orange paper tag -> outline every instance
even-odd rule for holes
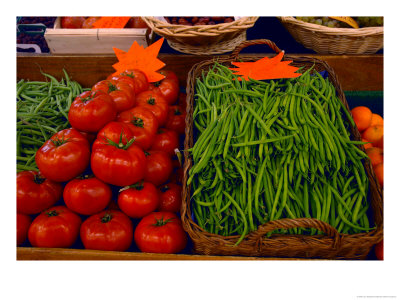
[[[93,24],[93,28],[124,28],[128,21],[129,21],[130,17],[102,17],[94,23]]]
[[[328,17],[345,23],[346,23],[354,28],[359,28],[358,24],[357,23],[353,18],[349,17]]]
[[[117,75],[123,72],[128,69],[137,69],[145,73],[149,82],[156,82],[161,80],[166,77],[162,74],[155,72],[157,71],[165,66],[163,62],[157,58],[159,52],[163,42],[165,38],[162,38],[157,41],[146,48],[138,44],[135,40],[128,52],[126,52],[117,48],[113,48],[113,49],[119,61],[113,65],[113,66],[116,71],[113,75]]]
[[[275,56],[271,58],[265,57],[261,59],[254,62],[230,62],[238,68],[229,68],[233,71],[236,72],[235,75],[240,75],[242,76],[239,80],[243,79],[247,81],[251,78],[257,80],[275,79],[288,78],[293,78],[297,77],[301,75],[301,73],[295,73],[299,68],[288,65],[293,61],[281,61],[284,53],[281,52]]]

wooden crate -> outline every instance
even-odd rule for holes
[[[115,47],[125,51],[128,51],[133,42],[137,41],[139,45],[147,47],[152,42],[153,32],[145,28],[129,28],[115,29],[111,28],[91,29],[67,29],[61,28],[60,17],[58,17],[52,29],[47,28],[44,36],[52,54],[109,54],[114,53],[113,47]]]

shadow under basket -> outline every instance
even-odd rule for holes
[[[229,255],[263,257],[314,258],[323,259],[365,259],[374,245],[383,240],[383,193],[374,173],[370,162],[365,160],[364,165],[370,184],[370,217],[376,228],[368,232],[355,234],[342,234],[329,224],[316,219],[308,218],[290,219],[286,218],[267,222],[254,231],[247,234],[241,242],[235,246],[240,236],[223,236],[210,233],[201,228],[193,219],[191,208],[191,186],[183,184],[181,216],[184,228],[193,242],[193,250],[196,254],[213,255]],[[193,147],[194,142],[193,123],[193,117],[195,86],[196,78],[200,77],[203,72],[207,72],[216,60],[223,65],[230,66],[231,61],[255,61],[265,56],[239,56],[239,52],[248,45],[265,44],[277,53],[281,51],[274,43],[268,40],[251,40],[242,43],[234,50],[229,58],[217,58],[201,62],[193,66],[188,75],[187,88],[187,108],[184,157],[185,155],[183,182],[187,182],[193,162],[187,150]],[[338,97],[346,109],[350,111],[344,94],[334,71],[326,62],[310,57],[293,57],[285,54],[283,60],[293,61],[291,65],[298,67],[303,66],[307,69],[313,67],[317,72],[326,71],[328,77],[334,86]],[[299,228],[314,228],[323,233],[318,235],[272,234],[268,238],[266,234],[278,229]],[[360,141],[361,137],[357,128],[350,126],[350,130],[354,140]],[[364,147],[360,145],[360,150],[365,151]]]

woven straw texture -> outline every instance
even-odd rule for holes
[[[370,182],[371,202],[371,213],[377,228],[367,233],[355,234],[341,234],[330,225],[317,219],[282,219],[268,222],[260,226],[256,231],[249,233],[239,245],[234,246],[240,236],[232,236],[226,237],[209,233],[204,230],[193,221],[190,202],[191,187],[184,184],[182,193],[183,199],[181,214],[183,225],[193,242],[194,253],[209,255],[232,255],[253,256],[307,258],[336,259],[365,259],[374,245],[383,239],[383,201],[382,190],[375,176],[370,162],[365,162],[365,168]],[[185,146],[185,150],[193,147],[193,108],[196,78],[200,76],[202,71],[207,71],[216,61],[212,59],[194,65],[188,75],[187,90],[187,106]],[[327,71],[330,80],[336,88],[337,95],[348,111],[349,108],[342,89],[332,68],[325,62],[314,58],[306,57],[291,57],[286,54],[282,60],[292,60],[294,66],[314,67],[317,71]],[[245,47],[256,44],[266,44],[277,53],[281,50],[272,42],[268,40],[254,40],[242,43],[232,54],[229,58],[225,59],[218,58],[218,62],[227,65],[239,59],[239,52]],[[265,237],[266,233],[278,229],[288,229],[297,227],[316,228],[326,234],[313,236],[301,235],[272,234],[269,238]],[[184,167],[183,182],[187,182],[189,170],[192,166],[192,161],[188,151],[184,151],[185,160]],[[240,61],[254,61],[265,56],[244,56],[240,56]],[[356,128],[351,129],[355,140],[361,140],[360,134]],[[359,147],[365,151],[364,146]]]
[[[202,55],[209,55],[225,53],[231,51],[242,42],[246,40],[246,29],[253,27],[258,18],[259,17],[243,17],[228,23],[224,23],[213,25],[198,25],[192,26],[171,24],[165,21],[162,21],[154,17],[141,17],[151,29],[159,35],[165,37],[169,45],[177,51],[189,54]]]
[[[300,43],[305,47],[321,54],[335,54],[339,55],[344,54],[373,54],[383,48],[383,26],[379,27],[368,27],[356,29],[352,28],[331,28],[324,26],[305,22],[292,17],[277,17],[280,21],[293,37],[296,41]]]

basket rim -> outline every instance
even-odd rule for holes
[[[376,228],[368,232],[355,234],[346,234],[338,233],[339,237],[339,248],[331,248],[330,256],[338,257],[341,250],[346,251],[350,245],[355,246],[354,241],[359,243],[364,242],[363,246],[369,247],[383,239],[383,194],[375,176],[372,173],[371,190],[375,189],[377,201],[371,201],[371,206],[373,210]],[[217,250],[201,249],[202,247],[199,237],[206,240],[215,242],[220,247],[219,254],[221,254],[229,244],[233,243],[231,239],[235,240],[236,236],[227,237],[219,235],[214,235],[204,230],[195,223],[190,214],[190,188],[184,184],[182,193],[183,199],[183,204],[181,210],[181,219],[186,232],[187,232],[196,246],[200,245],[198,248],[200,252],[207,251],[211,253]],[[186,88],[187,98],[186,96],[187,107],[185,141],[185,149],[190,147],[191,128],[189,128],[191,110],[190,103],[194,95],[194,75],[216,61],[223,63],[229,62],[229,59],[213,58],[198,63],[193,66],[188,74],[189,77]],[[325,68],[334,84],[339,98],[345,105],[348,110],[348,105],[346,99],[335,72],[325,61],[314,57],[303,56],[299,57],[287,55],[285,54],[283,60],[290,60],[296,63],[305,63],[318,65]],[[278,241],[285,238],[285,236],[279,235],[271,235],[268,240],[263,239],[258,245],[260,251],[263,246],[263,251],[268,251],[269,240]],[[189,170],[192,165],[192,161],[186,150],[185,157],[183,180],[187,180]],[[315,236],[299,235],[295,239],[305,247],[308,241],[315,240]],[[321,248],[325,247],[332,241],[332,237],[324,235],[318,240]],[[242,60],[249,59],[255,60],[265,56],[265,55],[242,55],[238,58]],[[250,233],[248,233],[242,243],[247,240],[246,245],[247,249],[241,249],[239,244],[237,252],[243,250],[240,255],[249,255],[242,253],[248,250]],[[361,139],[360,133],[355,129],[355,138]],[[372,167],[366,163],[365,166],[371,173]],[[256,252],[251,256],[259,256],[261,252]]]
[[[231,22],[227,23],[223,23],[212,25],[193,25],[193,26],[177,24],[171,24],[167,22],[162,21],[153,16],[146,16],[142,18],[150,28],[159,34],[164,36],[187,37],[195,37],[200,35],[217,36],[222,35],[228,32],[232,32],[240,30],[245,30],[254,26],[254,23],[258,20],[259,16],[250,16],[242,17]],[[171,33],[166,33],[163,29],[167,30]]]
[[[325,26],[306,22],[297,19],[291,16],[281,16],[277,18],[283,23],[289,24],[296,25],[303,28],[302,29],[320,33],[330,35],[338,35],[358,37],[363,37],[375,35],[383,35],[384,31],[384,26],[375,27],[353,28],[332,28]]]

